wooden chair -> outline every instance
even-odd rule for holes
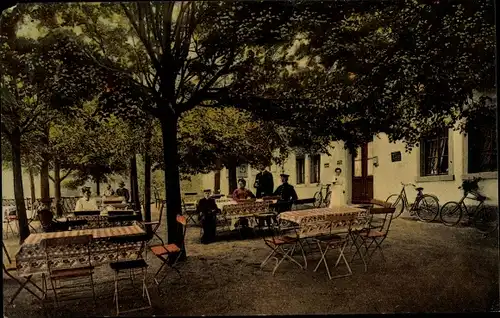
[[[303,271],[306,267],[301,264],[294,259],[293,255],[297,247],[301,248],[303,257],[305,262],[306,262],[305,256],[300,240],[298,236],[288,235],[290,227],[287,227],[287,230],[283,231],[281,230],[280,223],[270,225],[271,237],[264,237],[264,244],[272,250],[261,264],[260,269],[264,268],[268,261],[272,258],[276,259],[276,264],[273,269],[272,273],[273,277],[280,264],[286,259],[298,265]]]
[[[351,227],[351,216],[339,216],[333,221],[319,222],[315,225],[325,233],[315,237],[314,240],[318,246],[321,258],[314,270],[315,273],[323,262],[325,266],[329,279],[344,277],[352,275],[352,271],[348,262],[344,255],[344,251],[349,241],[349,234]],[[328,263],[326,258],[327,252],[338,249],[339,255],[334,266],[336,268],[339,264],[342,259],[349,273],[333,276],[331,275]]]
[[[13,273],[16,273],[17,267],[15,260],[12,260],[7,250],[3,241],[2,240],[3,253],[6,259],[4,259],[3,264],[3,272],[9,277],[19,284],[19,287],[9,301],[7,305],[11,305],[23,289],[27,291],[41,301],[45,295],[45,288],[41,288],[38,286],[31,280],[32,276],[24,277],[15,277]],[[39,296],[26,285],[30,284],[42,293],[42,297]],[[41,281],[44,282],[45,280]]]
[[[147,258],[145,246],[148,239],[148,234],[141,234],[139,235],[134,235],[114,237],[109,238],[109,242],[116,245],[116,258],[114,262],[110,263],[110,267],[114,272],[114,280],[115,288],[113,301],[116,305],[116,314],[131,312],[148,309],[152,307],[148,289],[146,283],[148,263],[144,260]],[[147,296],[147,299],[149,306],[140,307],[124,311],[120,311],[119,302],[118,282],[125,279],[119,279],[120,273],[128,271],[130,278],[133,284],[134,273],[140,270],[142,274],[142,297]],[[120,256],[130,254],[132,253],[136,255],[135,259],[125,258],[120,259]]]
[[[177,215],[176,221],[182,226],[183,245],[179,246],[176,244],[165,244],[163,240],[158,236],[156,236],[160,239],[161,243],[160,245],[151,246],[150,249],[155,256],[162,261],[162,264],[154,276],[155,283],[159,286],[166,277],[168,275],[164,275],[158,282],[157,278],[162,269],[167,265],[169,267],[175,270],[180,277],[181,277],[179,270],[175,267],[182,253],[182,250],[185,250],[185,237],[187,225],[187,221],[185,217],[181,215]],[[173,256],[176,259],[172,259]]]
[[[94,268],[91,264],[91,251],[90,247],[92,240],[92,235],[83,235],[79,236],[65,237],[43,239],[40,243],[45,252],[46,260],[49,272],[48,277],[51,283],[54,294],[55,303],[57,307],[61,299],[57,291],[66,288],[76,288],[80,289],[90,283],[94,305],[96,305],[96,301],[93,277]],[[84,279],[86,283],[68,286],[61,286],[57,287],[57,285],[64,281],[74,281]],[[82,299],[79,297],[74,299]],[[72,264],[79,264],[76,266]]]
[[[359,248],[351,258],[351,262],[361,253],[363,253],[368,264],[370,262],[374,253],[378,250],[380,253],[384,262],[386,261],[381,246],[388,234],[392,221],[395,208],[372,208],[369,213],[370,217],[367,227],[358,231],[354,231],[355,239],[359,238],[362,242],[364,253]],[[381,217],[382,221],[375,224],[374,217]],[[371,253],[369,251],[371,247]]]

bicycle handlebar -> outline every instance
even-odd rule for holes
[[[405,186],[410,186],[410,185],[414,187],[416,187],[416,185],[412,183],[405,184],[401,182],[401,185],[407,187]]]

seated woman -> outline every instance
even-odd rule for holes
[[[246,182],[243,178],[238,180],[238,185],[239,187],[235,190],[234,191],[232,195],[233,200],[236,200],[254,199],[255,195],[249,190],[245,188],[246,186]],[[241,217],[236,224],[241,226],[245,231],[249,229],[248,228],[249,223],[247,218],[243,217]]]
[[[200,199],[197,205],[197,212],[200,218],[201,223],[203,228],[203,234],[201,238],[201,244],[208,244],[215,241],[216,234],[216,230],[217,214],[220,210],[218,208],[216,204],[215,199],[211,198],[211,190],[207,189],[208,190],[204,190],[204,198]]]
[[[86,187],[82,188],[83,197],[81,198],[76,202],[75,211],[90,211],[99,210],[95,199],[91,198],[91,192],[90,187]]]

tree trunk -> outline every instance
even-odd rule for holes
[[[100,196],[100,186],[101,178],[99,175],[96,179],[96,192],[97,196]]]
[[[28,170],[30,182],[30,187],[31,203],[31,207],[32,211],[34,209],[34,205],[36,201],[36,191],[34,177],[34,172],[32,167],[31,166]],[[34,213],[33,211],[32,213]]]
[[[231,196],[235,189],[236,190],[237,188],[237,166],[234,164],[232,164],[227,167],[229,179],[229,196]]]
[[[146,222],[151,222],[151,163],[150,148],[151,132],[148,128],[146,135],[145,147],[144,164],[145,181],[144,190],[144,207],[145,205],[144,214],[144,218]],[[152,230],[148,226],[148,231]]]
[[[220,183],[221,165],[220,160],[217,160],[216,165],[216,169],[214,177],[214,193],[216,194],[220,194]]]
[[[40,178],[41,196],[42,202],[45,202],[50,209],[50,193],[49,170],[49,158],[47,153],[42,153],[42,161],[41,165]],[[48,125],[44,131],[44,136],[41,140],[46,150],[49,146],[49,127]]]
[[[61,198],[61,190],[60,161],[57,159],[55,159],[54,164],[54,191],[55,201],[56,213],[58,217],[61,217],[63,214]]]
[[[136,155],[134,154],[131,160],[131,194],[132,202],[134,206],[135,209],[140,211],[141,209],[140,204],[140,200],[138,187],[137,166]]]
[[[22,244],[26,238],[30,235],[24,197],[22,174],[21,157],[21,136],[19,132],[13,132],[11,140],[12,152],[13,164],[12,162],[13,171],[14,191],[16,206],[20,238],[20,244]]]
[[[161,119],[161,127],[162,131],[165,173],[166,198],[168,198],[166,203],[167,211],[167,239],[169,244],[174,243],[183,248],[181,259],[186,256],[181,228],[176,221],[177,215],[182,214],[181,203],[181,194],[180,179],[179,162],[178,149],[177,132],[178,118],[172,115]]]

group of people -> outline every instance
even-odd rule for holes
[[[76,202],[75,211],[90,211],[99,209],[97,203],[95,199],[91,197],[91,187],[82,187],[82,193],[83,197]],[[104,192],[104,197],[112,197],[114,196],[123,197],[126,202],[129,202],[130,196],[128,189],[125,188],[125,184],[122,180],[119,184],[119,188],[115,191],[112,189],[111,185],[107,184],[107,188]]]
[[[277,189],[273,191],[274,187],[274,183],[273,176],[265,167],[261,167],[260,172],[256,175],[256,179],[254,185],[256,189],[256,195],[253,194],[252,191],[246,188],[246,181],[243,179],[238,180],[238,187],[232,194],[232,200],[241,200],[274,196],[278,198],[276,205],[278,213],[290,210],[293,203],[298,197],[293,186],[288,183],[289,175],[285,174],[280,175],[282,184]],[[215,199],[211,198],[211,190],[204,190],[204,198],[199,201],[197,207],[197,212],[203,228],[203,234],[201,238],[201,243],[207,244],[215,240],[216,232],[216,215],[220,211],[216,204]],[[242,218],[238,221],[240,226],[244,229],[248,227],[248,219]],[[271,219],[272,218],[268,217],[265,220],[270,225]],[[261,222],[265,221],[259,220]]]

